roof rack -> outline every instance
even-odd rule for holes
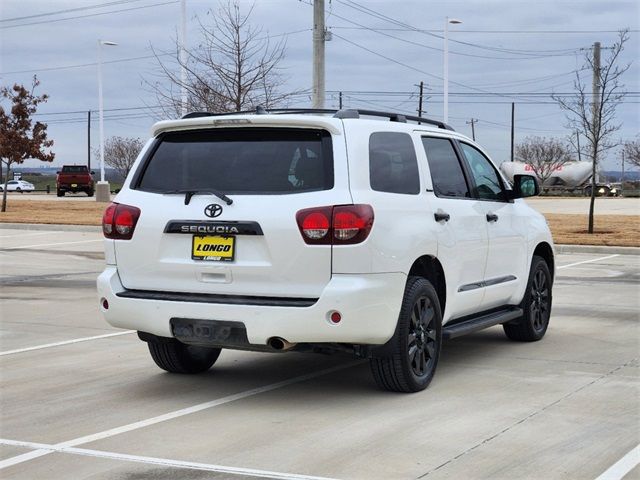
[[[437,126],[439,128],[454,131],[451,126],[443,122],[429,118],[400,114],[396,112],[386,112],[362,109],[340,109],[342,110],[331,109],[282,108],[269,109],[259,106],[254,110],[248,110],[242,111],[221,113],[199,112],[191,112],[183,116],[182,119],[223,116],[243,114],[255,114],[259,115],[266,114],[333,114],[334,118],[347,119],[357,119],[361,116],[368,116],[388,118],[392,122],[406,123],[408,121]]]

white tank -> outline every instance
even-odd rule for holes
[[[558,167],[554,172],[550,178],[545,181],[545,185],[550,186],[556,185],[559,186],[576,187],[585,183],[591,176],[591,172],[592,166],[590,162],[584,162],[572,161]],[[500,169],[511,182],[515,174],[522,174],[535,175],[531,165],[521,162],[513,161],[515,162],[505,161],[500,165]]]

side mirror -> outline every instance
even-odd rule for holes
[[[513,189],[509,194],[509,197],[514,199],[517,198],[523,198],[540,195],[540,187],[537,178],[531,175],[514,174]]]
[[[93,171],[90,172],[92,176],[93,175],[96,173]]]
[[[60,174],[61,172],[62,171],[57,171],[56,174]]]

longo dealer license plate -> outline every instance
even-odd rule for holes
[[[229,236],[193,236],[192,247],[192,259],[196,260],[217,261],[231,261],[234,259],[235,247],[235,237]]]

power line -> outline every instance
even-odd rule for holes
[[[4,72],[0,72],[0,75],[20,74],[62,70],[87,67],[96,66],[97,62],[53,67],[47,67],[24,70]],[[169,56],[173,57],[176,53],[161,53],[157,54],[144,56],[124,58],[101,62],[104,64],[108,64],[132,61],[139,60],[150,59],[158,57]],[[309,31],[312,29],[307,28],[305,29],[292,31],[274,35],[270,35],[256,40],[263,40],[296,34]]]
[[[400,26],[443,40],[443,36],[419,29],[411,25],[385,15],[370,8],[364,6],[352,0],[335,0],[351,8],[379,19]],[[492,51],[529,56],[536,56],[540,55],[540,51],[507,49],[496,47],[483,45],[459,40],[449,39],[450,42],[466,45],[481,49]],[[562,55],[548,55],[551,56],[563,56],[569,53],[577,51],[579,49],[566,49],[558,51],[568,52]]]
[[[66,13],[70,13],[78,11],[83,11],[98,8],[104,8],[110,6],[118,5],[122,4],[138,2],[142,0],[118,0],[105,3],[88,6],[67,9],[38,14],[31,15],[20,17],[16,17],[5,19],[0,19],[0,22],[9,22],[25,20],[35,18],[39,18],[47,16],[57,15]]]
[[[456,28],[456,34],[475,33],[498,34],[581,34],[604,33],[619,33],[619,30],[502,30],[498,29],[486,30],[478,30],[460,29]],[[431,29],[405,28],[377,28],[378,30],[391,31],[430,33],[442,33],[445,31],[441,29]],[[353,27],[334,27],[332,28],[347,29],[351,29],[356,30],[361,28]],[[638,33],[640,30],[628,30],[629,33]],[[366,29],[368,27],[362,27]]]
[[[55,19],[11,25],[2,27],[3,30],[26,26],[51,23],[64,21],[68,20],[92,17],[136,10],[178,3],[178,0],[174,0],[166,2],[153,4],[130,8],[98,13],[76,16],[59,19]]]
[[[434,51],[442,52],[445,51],[441,48],[431,46],[392,35],[384,32],[384,29],[380,29],[366,26],[345,17],[339,15],[334,12],[330,15],[357,26],[361,29],[367,30],[405,43],[414,45]],[[539,56],[519,57],[490,56],[471,54],[450,50],[449,53],[455,55],[477,58],[507,60],[523,60],[545,58],[549,57],[549,55],[540,54]],[[340,28],[331,26],[331,28]]]

